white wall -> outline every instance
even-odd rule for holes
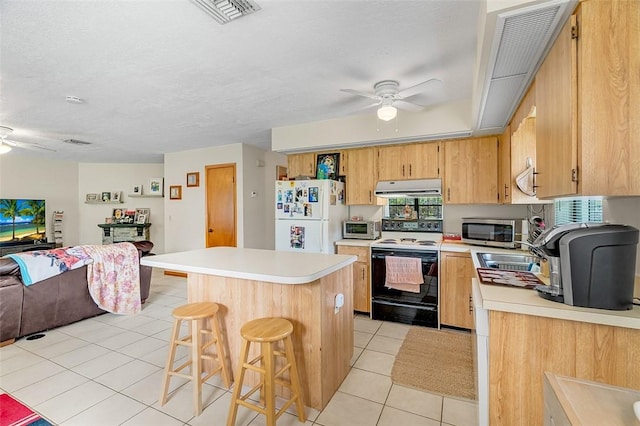
[[[78,189],[76,199],[80,212],[78,223],[81,244],[101,244],[102,238],[102,230],[96,225],[105,223],[105,218],[112,216],[113,208],[150,208],[150,239],[154,245],[153,253],[164,253],[164,207],[162,198],[137,198],[129,197],[134,185],[143,185],[143,194],[148,191],[150,178],[163,177],[163,164],[122,164],[100,163],[79,163],[78,168]],[[87,193],[100,193],[104,191],[121,191],[123,204],[85,204]]]
[[[282,152],[290,152],[339,147],[343,148],[347,147],[386,143],[394,141],[444,139],[450,135],[465,132],[469,135],[471,130],[470,115],[471,104],[469,100],[463,100],[429,108],[417,113],[410,113],[403,111],[399,111],[397,120],[387,122],[379,121],[374,113],[276,128],[272,128],[272,150]]]
[[[266,152],[264,157],[265,165],[265,175],[263,192],[265,201],[264,214],[262,220],[262,230],[265,240],[265,249],[275,249],[275,198],[274,183],[277,178],[276,169],[277,166],[288,166],[286,155],[281,154],[274,152]]]
[[[251,248],[274,248],[273,226],[273,183],[275,179],[275,164],[286,165],[286,157],[280,154],[268,153],[256,147],[240,144],[232,144],[223,146],[165,154],[165,193],[170,185],[183,185],[182,200],[171,200],[165,196],[165,252],[183,251],[205,247],[206,214],[205,197],[205,166],[221,164],[236,164],[237,210],[237,246]],[[186,173],[200,171],[200,187],[186,187]],[[251,197],[252,192],[256,192],[256,198]]]
[[[37,157],[31,157],[20,154],[16,149],[0,157],[0,198],[23,198],[44,199],[46,206],[47,234],[49,241],[53,241],[52,222],[53,211],[64,211],[63,232],[63,245],[75,245],[83,243],[79,235],[77,225],[80,215],[78,208],[78,164],[74,162],[44,159]]]

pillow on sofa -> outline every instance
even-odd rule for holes
[[[19,276],[20,272],[19,265],[12,259],[8,258],[0,259],[0,275],[12,275]]]
[[[142,252],[142,256],[146,255],[150,253],[154,245],[151,241],[145,241],[147,240],[143,241],[139,241],[133,242],[136,248]]]

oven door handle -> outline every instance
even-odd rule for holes
[[[434,308],[433,307],[429,307],[422,305],[412,305],[394,302],[390,302],[381,300],[378,300],[374,298],[372,303],[376,303],[386,305],[404,307],[417,309],[421,309],[434,310]]]

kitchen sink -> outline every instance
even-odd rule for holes
[[[530,265],[534,263],[539,263],[540,259],[534,256],[525,254],[477,253],[478,258],[482,267],[499,269],[504,270],[511,270],[526,271],[530,270]]]

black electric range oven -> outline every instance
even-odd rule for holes
[[[372,291],[372,319],[438,328],[438,260],[439,252],[432,242],[426,242],[414,241],[407,243],[400,241],[396,243],[382,241],[373,245],[371,249]],[[424,283],[420,285],[420,292],[416,293],[385,287],[386,275],[386,256],[420,258]]]

